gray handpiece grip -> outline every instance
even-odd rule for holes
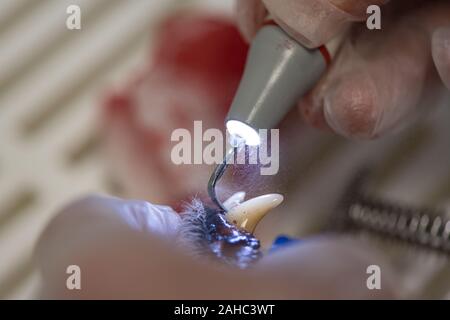
[[[255,129],[267,129],[274,128],[303,95],[317,82],[326,67],[326,62],[319,50],[311,50],[304,47],[288,35],[279,27],[274,24],[262,27],[252,42],[243,76],[227,117],[226,120],[239,120],[249,125]]]

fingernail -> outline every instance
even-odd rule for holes
[[[432,51],[433,59],[436,65],[436,67],[441,78],[445,85],[450,89],[450,27],[441,27],[434,31],[432,37]]]
[[[306,0],[263,0],[264,3],[276,22],[286,31],[304,45],[308,47],[317,47],[325,43],[349,25],[351,21],[357,20],[357,18],[346,12],[340,9],[328,0],[318,0],[314,1]]]
[[[372,5],[376,5],[380,6],[386,4],[390,0],[328,0],[333,4],[340,9],[350,14],[355,17],[362,19],[366,18],[366,13],[368,6]]]

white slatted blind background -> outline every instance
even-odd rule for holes
[[[36,238],[51,216],[62,205],[78,195],[88,192],[109,192],[104,163],[96,151],[96,120],[100,96],[107,88],[124,82],[148,57],[150,45],[151,26],[162,12],[194,1],[140,0],[1,0],[0,5],[0,298],[29,298],[36,286],[37,278],[30,262],[30,255]],[[82,30],[72,32],[66,28],[66,8],[72,4],[80,5],[82,13]],[[208,1],[211,7],[230,7],[230,1]]]
[[[110,192],[105,162],[97,151],[96,126],[99,96],[105,89],[124,82],[147,58],[151,42],[151,26],[162,12],[181,5],[206,4],[211,8],[230,10],[232,0],[188,1],[183,0],[0,0],[0,298],[30,298],[36,288],[38,277],[29,259],[36,238],[52,215],[62,205],[77,196],[89,192]],[[342,178],[363,154],[377,153],[377,145],[386,145],[387,153],[380,157],[383,170],[378,184],[380,193],[393,199],[436,205],[450,202],[450,125],[449,96],[442,101],[438,112],[413,130],[388,141],[351,145],[329,139],[315,140],[308,138],[299,158],[299,187],[293,187],[291,198],[296,201],[286,205],[295,215],[301,203],[302,210],[315,213],[317,209],[317,194],[324,200],[334,192],[330,186],[330,177]],[[428,255],[421,258],[399,262],[400,271],[405,278],[405,291],[414,294],[422,290],[433,293],[433,297],[445,294],[450,298],[448,262]],[[82,31],[70,31],[65,28],[66,9],[69,4],[78,4],[82,10]],[[297,224],[286,225],[269,216],[265,224],[270,231],[290,230],[301,233]],[[313,222],[304,220],[299,225],[307,231]],[[387,247],[385,252],[391,252],[394,258],[398,253]]]

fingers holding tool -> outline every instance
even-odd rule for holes
[[[450,5],[444,2],[427,6],[421,6],[405,11],[388,11],[383,17],[382,31],[369,31],[364,24],[354,25],[344,42],[330,69],[313,89],[299,102],[299,108],[305,120],[316,127],[327,127],[346,137],[360,139],[370,139],[378,137],[392,129],[401,126],[407,119],[422,111],[418,107],[420,101],[428,93],[439,87],[431,53],[441,76],[445,82],[448,75],[449,50],[446,29],[438,29],[447,22],[450,15]]]

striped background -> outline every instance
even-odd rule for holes
[[[100,96],[107,88],[125,81],[146,59],[151,43],[151,26],[162,13],[175,7],[192,3],[191,1],[143,0],[1,0],[0,5],[0,298],[29,298],[36,286],[37,278],[30,262],[30,255],[35,239],[53,213],[64,203],[80,194],[88,192],[109,192],[109,182],[103,163],[97,151],[96,118]],[[71,4],[78,4],[82,11],[82,30],[69,32],[66,27],[66,8]],[[208,6],[230,8],[230,1],[214,1]]]
[[[86,192],[102,192],[113,193],[107,171],[98,149],[96,118],[99,97],[107,88],[121,83],[143,63],[151,43],[151,26],[162,12],[187,3],[189,1],[147,0],[1,0],[0,5],[0,298],[30,298],[36,289],[38,277],[31,264],[30,255],[37,236],[57,208],[70,199]],[[285,219],[269,216],[260,228],[271,238],[275,229],[301,236],[313,232],[329,210],[323,203],[333,202],[339,184],[332,185],[328,182],[343,180],[361,160],[370,157],[377,160],[376,192],[390,198],[409,203],[447,206],[450,198],[450,100],[448,96],[441,100],[435,112],[411,129],[386,139],[364,144],[352,143],[307,129],[295,144],[297,152],[292,159],[296,164],[296,173],[285,180],[292,194],[285,207]],[[379,245],[391,256],[403,278],[404,292],[411,296],[450,297],[450,275],[447,260],[408,249]],[[69,4],[78,4],[82,9],[82,31],[68,31],[65,27],[66,9]],[[210,7],[229,8],[231,1],[212,0],[206,1]],[[295,215],[299,211],[308,211],[310,215]],[[408,253],[399,257],[398,250]]]

